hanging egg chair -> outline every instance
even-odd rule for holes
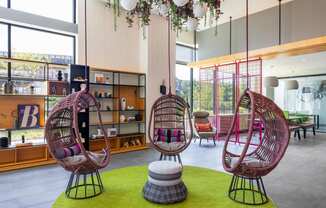
[[[160,160],[171,160],[178,161],[182,165],[180,154],[183,151],[188,147],[191,142],[193,131],[190,110],[188,103],[181,97],[177,95],[173,95],[171,91],[171,77],[170,44],[170,20],[168,20],[168,51],[169,77],[169,93],[158,98],[154,103],[151,109],[148,132],[150,142],[155,149],[161,153]]]
[[[248,0],[246,3],[247,16],[246,14],[247,30],[247,88],[244,93],[240,98],[237,104],[231,128],[229,130],[225,143],[223,151],[222,160],[223,166],[226,171],[233,174],[232,180],[229,188],[228,195],[230,199],[243,204],[252,205],[259,205],[267,203],[269,200],[267,196],[262,177],[267,175],[277,166],[284,155],[288,146],[290,134],[287,122],[283,112],[272,100],[262,95],[249,90],[248,53]],[[247,124],[248,131],[245,136],[244,133],[240,134],[241,140],[244,144],[239,146],[231,145],[233,139],[236,133],[237,120],[240,114],[248,115]],[[264,128],[263,137],[258,145],[252,145],[252,140],[255,139],[253,134],[255,121],[259,120]]]
[[[82,199],[94,197],[102,193],[104,189],[98,170],[104,168],[109,164],[110,158],[110,147],[106,132],[102,124],[99,104],[94,97],[86,89],[72,94],[64,98],[55,105],[46,123],[45,136],[49,151],[58,164],[71,173],[70,178],[65,193],[68,198],[77,199]],[[99,129],[101,129],[106,143],[106,148],[101,153],[97,153],[88,151],[84,148],[82,137],[79,130],[79,113],[86,111],[88,109],[96,110],[99,122]],[[90,176],[90,180],[86,180],[86,176]]]

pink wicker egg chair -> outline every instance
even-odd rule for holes
[[[177,161],[182,164],[180,154],[183,151],[188,147],[191,142],[192,136],[192,124],[188,102],[187,104],[184,99],[176,95],[172,95],[170,91],[169,94],[160,97],[153,105],[151,111],[148,132],[149,138],[151,143],[155,149],[161,153],[160,160],[173,160]]]
[[[104,168],[109,164],[110,158],[110,147],[106,132],[103,127],[101,117],[99,104],[93,96],[86,90],[83,90],[72,94],[64,98],[55,105],[46,123],[45,135],[49,150],[52,156],[63,168],[71,173],[71,175],[65,192],[66,197],[74,199],[82,199],[94,197],[102,193],[104,189],[98,170]],[[99,120],[99,128],[102,129],[106,144],[106,148],[100,153],[96,153],[88,151],[84,148],[82,138],[79,129],[79,122],[83,122],[79,117],[79,113],[86,113],[89,109],[97,111],[97,115]],[[86,176],[90,176],[88,180]]]
[[[257,205],[263,204],[268,202],[268,199],[262,179],[262,177],[270,173],[278,164],[282,158],[287,148],[289,142],[290,136],[288,125],[283,113],[281,109],[270,99],[260,94],[251,91],[247,89],[238,102],[233,122],[226,139],[223,152],[223,165],[225,170],[233,175],[228,194],[231,199],[244,204]],[[229,149],[235,130],[237,117],[239,112],[249,112],[250,117],[248,133],[246,142],[240,151],[236,151],[238,148]],[[254,129],[253,127],[256,117],[262,121],[264,128],[263,137],[260,144],[255,146],[251,144]]]

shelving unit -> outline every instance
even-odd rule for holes
[[[145,132],[146,122],[145,124],[146,112],[145,106],[146,100],[146,78],[145,74],[129,73],[124,72],[112,71],[101,69],[90,68],[90,82],[89,84],[91,93],[96,97],[101,104],[102,108],[101,110],[103,121],[105,128],[115,128],[118,133],[115,137],[110,138],[112,151],[114,153],[119,153],[144,149],[147,148],[146,141]],[[104,139],[94,137],[97,134],[96,123],[90,122],[90,133],[89,137],[94,139],[90,139],[90,150],[95,151],[100,150],[105,147]],[[126,106],[131,106],[135,109],[121,109],[121,98],[125,97],[127,101]],[[121,121],[121,115],[124,115],[126,119],[135,117],[137,113],[142,119],[137,121],[133,119],[134,120]],[[90,110],[90,120],[92,120],[92,110]]]
[[[0,137],[8,137],[10,146],[7,148],[0,148],[0,172],[48,164],[54,164],[55,162],[50,155],[44,137],[44,130],[45,122],[55,103],[67,94],[80,90],[80,86],[83,82],[95,96],[95,91],[99,91],[103,92],[103,97],[96,96],[103,108],[101,111],[105,128],[116,128],[118,133],[116,136],[110,138],[110,142],[113,154],[139,150],[147,148],[145,133],[145,126],[146,110],[145,106],[146,100],[145,74],[130,73],[89,68],[86,71],[84,66],[52,64],[43,62],[14,59],[0,58],[0,62],[11,65],[4,74],[4,69],[0,67],[0,87],[8,80],[14,81],[16,85],[14,93],[4,93],[3,88],[0,88],[0,107],[2,111],[0,113]],[[83,112],[79,115],[80,121],[79,123],[82,136],[85,140],[85,148],[94,151],[99,151],[106,147],[104,139],[99,137],[93,138],[97,133],[97,123],[92,120],[95,113],[91,108],[89,111]],[[40,126],[31,128],[18,128],[16,124],[17,104],[39,104],[40,108]],[[107,74],[111,75],[111,80],[106,83],[100,83],[95,78],[95,74]],[[121,110],[121,97],[127,98],[127,106],[133,106],[135,109],[129,109]],[[138,113],[142,119],[138,120],[121,121],[120,116],[124,114],[126,118],[131,117],[135,117]],[[60,69],[64,74],[64,81],[58,81],[56,76]],[[21,136],[25,135],[25,146],[21,146],[15,145],[22,143]],[[104,97],[106,91],[111,93],[110,97]],[[78,76],[86,80],[74,80]],[[106,109],[108,104],[111,109]],[[33,86],[32,90],[29,86]],[[88,73],[85,77],[85,72]]]
[[[3,88],[0,89],[0,106],[1,110],[0,131],[0,137],[8,137],[10,146],[7,148],[0,148],[0,172],[5,171],[55,163],[55,161],[51,158],[44,140],[44,126],[46,118],[52,107],[58,99],[64,96],[62,93],[56,94],[50,92],[50,83],[57,82],[57,73],[60,69],[64,73],[68,72],[68,65],[60,64],[52,64],[40,61],[31,61],[16,59],[0,58],[0,63],[6,68],[1,68],[0,87],[7,81],[12,80],[16,84],[14,93],[5,93]],[[18,128],[17,123],[17,104],[39,104],[40,108],[40,126],[29,128]],[[21,142],[21,137],[23,134],[26,138],[26,146],[15,146]],[[60,81],[65,85],[69,85],[69,82]]]

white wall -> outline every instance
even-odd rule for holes
[[[105,8],[103,1],[97,0],[87,1],[87,2],[87,15],[88,39],[88,65],[95,67],[116,70],[139,72],[146,72],[140,67],[139,58],[139,49],[140,45],[139,38],[142,34],[141,30],[138,30],[137,24],[130,29],[127,24],[124,15],[117,19],[117,24],[118,26],[117,31],[114,31],[114,23],[113,12],[110,8]],[[80,64],[84,64],[84,0],[78,0],[78,19],[79,31],[77,61]]]
[[[118,29],[114,32],[113,23],[113,12],[106,8],[100,0],[87,1],[88,17],[88,65],[100,68],[115,70],[146,73],[147,77],[146,101],[147,115],[147,124],[150,113],[151,106],[160,95],[159,87],[164,79],[168,85],[168,53],[167,20],[158,16],[152,16],[150,25],[146,28],[145,33],[146,39],[143,38],[143,31],[137,27],[137,22],[132,29],[125,23],[125,19],[122,15],[118,20]],[[84,64],[84,0],[79,0],[78,12],[79,34],[77,55],[79,64]],[[175,92],[175,48],[176,36],[174,32],[171,33],[171,69],[172,91]]]

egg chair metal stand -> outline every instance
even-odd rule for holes
[[[45,130],[45,136],[50,154],[65,170],[71,172],[71,174],[65,193],[67,198],[76,199],[84,199],[94,197],[102,193],[104,189],[99,172],[99,169],[105,168],[109,164],[110,158],[110,146],[106,132],[103,126],[100,111],[100,105],[92,95],[87,90],[83,90],[78,92],[73,93],[59,101],[54,107],[47,120]],[[96,112],[99,120],[99,129],[101,129],[106,143],[106,148],[100,153],[91,152],[86,150],[83,145],[83,140],[79,130],[79,113],[87,113],[89,109]]]
[[[290,134],[287,122],[281,109],[270,99],[260,94],[251,91],[247,89],[240,99],[237,104],[236,111],[232,124],[225,142],[222,159],[224,169],[228,172],[234,174],[229,189],[229,197],[233,200],[244,204],[253,205],[259,205],[267,203],[268,199],[262,178],[271,172],[278,164],[282,158],[287,148],[290,138]],[[242,147],[241,153],[236,153],[228,148],[232,142],[232,138],[235,130],[237,116],[239,115],[240,110],[243,111],[248,110],[250,115],[249,122],[249,128],[246,143],[240,147]],[[253,136],[253,126],[256,118],[258,118],[262,121],[264,128],[263,137],[261,143],[257,146],[250,144]]]

